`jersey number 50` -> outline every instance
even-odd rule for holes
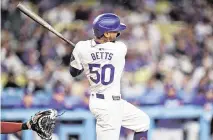
[[[96,76],[96,78],[90,77],[90,78],[93,82],[97,84],[98,83],[101,81],[101,84],[106,85],[110,84],[112,83],[114,79],[114,75],[115,67],[111,64],[105,64],[102,68],[100,64],[89,64],[89,69],[91,74],[95,74]],[[110,75],[106,75],[109,76],[109,81],[107,81],[105,80],[106,74],[106,70],[109,69],[110,71]],[[93,68],[101,68],[101,73],[98,72],[98,70],[93,70]]]

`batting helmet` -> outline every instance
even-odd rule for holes
[[[96,17],[93,22],[93,28],[95,36],[99,38],[102,37],[105,32],[115,31],[119,31],[118,32],[126,29],[126,25],[122,23],[120,23],[120,20],[118,16],[112,13],[104,13],[106,14],[102,14]]]

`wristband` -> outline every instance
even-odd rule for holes
[[[22,130],[26,130],[29,129],[27,125],[27,123],[23,123],[22,126]]]

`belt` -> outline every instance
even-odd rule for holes
[[[102,99],[106,99],[105,98],[104,94],[100,94],[96,93],[98,94],[91,94],[92,96],[96,95],[96,98]],[[112,96],[112,100],[120,100],[122,98],[119,96]]]

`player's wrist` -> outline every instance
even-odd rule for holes
[[[31,129],[31,125],[30,125],[29,121],[22,124],[22,130],[26,130]]]

